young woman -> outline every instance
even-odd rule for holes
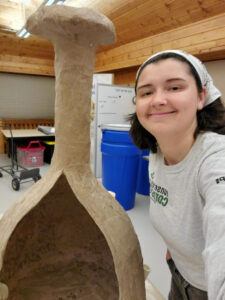
[[[225,299],[225,110],[221,100],[221,93],[214,85],[212,79],[204,66],[196,57],[179,50],[168,50],[157,53],[144,62],[138,71],[136,79],[136,112],[131,118],[131,134],[136,145],[143,149],[151,149],[149,168],[150,188],[150,217],[154,226],[163,238],[168,248],[167,259],[172,275],[171,288],[168,299],[175,300],[189,299],[194,300],[220,300]]]

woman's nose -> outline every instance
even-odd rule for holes
[[[153,92],[151,104],[154,106],[161,105],[165,105],[167,102],[166,93],[165,95],[164,91],[160,90],[157,90],[157,92],[156,90],[154,94]]]

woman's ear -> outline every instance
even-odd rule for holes
[[[198,103],[197,105],[197,109],[199,110],[203,109],[204,105],[205,107],[206,97],[206,88],[203,88],[202,92],[199,93]]]

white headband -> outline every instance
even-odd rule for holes
[[[201,80],[202,86],[206,88],[206,99],[205,106],[211,103],[221,96],[221,92],[214,86],[213,81],[207,70],[205,66],[199,59],[192,55],[181,50],[167,50],[159,52],[149,57],[140,67],[137,72],[136,79],[137,80],[140,74],[140,72],[146,64],[147,65],[154,58],[162,54],[167,53],[174,53],[181,56],[187,60],[194,68],[199,76],[200,80]]]

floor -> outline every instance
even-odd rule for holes
[[[152,226],[150,221],[149,214],[149,204],[148,197],[137,194],[135,205],[135,207],[127,212],[132,222],[140,242],[143,258],[144,263],[150,266],[151,271],[149,276],[152,282],[160,291],[166,298],[168,294],[170,282],[170,274],[164,258],[165,258],[166,248],[164,243],[159,236]],[[34,183],[33,181],[21,184],[19,191],[14,191],[11,186],[12,177],[8,173],[3,172],[3,176],[0,180],[0,215],[4,213],[27,189],[31,187]],[[0,166],[10,165],[10,161],[6,155],[0,153]],[[49,166],[50,165],[46,164],[40,168],[40,172],[43,177],[48,170]]]

